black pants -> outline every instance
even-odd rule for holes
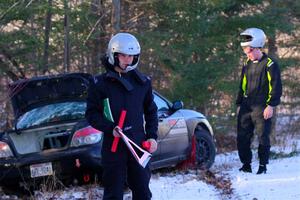
[[[151,172],[149,167],[147,164],[146,168],[141,167],[128,150],[124,143],[120,142],[118,148],[117,152],[113,153],[109,149],[102,151],[103,159],[103,170],[104,200],[123,200],[123,191],[126,183],[127,183],[132,192],[133,200],[150,200],[152,196],[149,187]]]
[[[260,164],[268,164],[270,151],[270,137],[272,122],[272,118],[265,120],[263,116],[263,112],[266,106],[260,106],[256,105],[254,106],[242,104],[239,111],[238,115],[237,138],[237,144],[238,152],[240,159],[243,164],[250,164],[252,159],[251,144],[254,133],[258,134],[259,141],[258,154]]]

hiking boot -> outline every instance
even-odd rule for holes
[[[259,165],[259,168],[256,174],[262,174],[262,173],[266,174],[267,169],[266,166],[267,165]]]
[[[252,173],[251,165],[249,164],[243,164],[243,166],[238,170],[241,171],[248,173]]]

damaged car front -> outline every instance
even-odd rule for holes
[[[93,176],[101,174],[101,160],[100,155],[102,136],[102,132],[95,129],[87,124],[84,117],[86,105],[87,88],[92,79],[91,75],[80,73],[42,77],[18,81],[11,84],[9,89],[15,118],[14,129],[0,133],[0,186],[4,189],[19,186],[26,188],[30,188],[34,187],[46,179],[52,176],[69,183],[73,181],[78,181],[89,182]]]

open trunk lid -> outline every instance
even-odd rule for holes
[[[16,119],[21,115],[28,111],[38,107],[52,103],[70,101],[82,100],[86,99],[88,86],[93,80],[92,75],[85,73],[71,73],[69,74],[64,74],[58,75],[37,77],[29,79],[22,79],[10,84],[9,89],[12,104],[14,112],[14,115]]]

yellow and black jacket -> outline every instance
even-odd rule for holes
[[[247,60],[242,68],[241,79],[238,96],[237,97],[236,103],[239,107],[245,100],[248,104],[255,105],[264,105],[277,106],[280,102],[280,98],[282,94],[282,86],[280,74],[280,70],[278,65],[275,60],[269,58],[264,52],[262,58],[256,62],[252,62],[251,60]]]

